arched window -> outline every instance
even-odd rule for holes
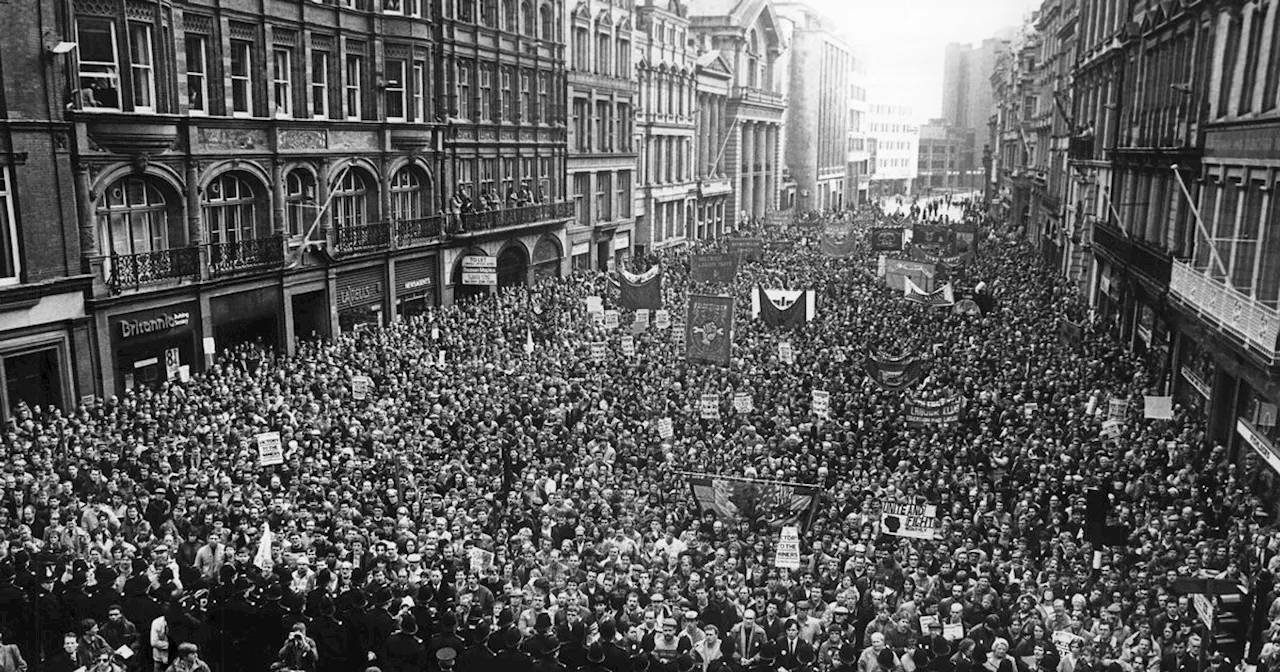
[[[502,0],[502,29],[511,32],[518,32],[517,15],[515,0]]]
[[[536,36],[537,23],[534,19],[533,6],[529,0],[526,0],[520,4],[520,20],[521,22],[520,29],[523,34],[530,36]]]
[[[405,166],[398,170],[392,178],[389,186],[390,192],[392,216],[397,220],[404,221],[420,219],[429,216],[433,210],[429,177],[421,169],[414,166]]]
[[[479,24],[492,28],[495,24],[496,8],[496,0],[480,0]]]
[[[759,51],[758,33],[754,29],[750,31],[747,46],[747,54],[748,86],[754,88],[758,88],[760,84],[758,75]]]
[[[551,41],[555,41],[555,23],[552,9],[549,4],[543,3],[539,9],[539,18],[541,27],[540,32],[541,39]]]
[[[101,197],[97,209],[97,216],[104,246],[113,255],[127,255],[159,251],[169,248],[169,233],[171,229],[176,233],[181,233],[181,215],[176,196],[171,203],[155,180],[140,176],[127,176],[113,183]],[[185,243],[185,238],[173,242]]]
[[[286,215],[288,222],[288,234],[293,235],[303,235],[307,233],[316,215],[315,188],[315,181],[313,177],[308,171],[301,169],[294,169],[287,174],[285,198],[286,202]]]
[[[334,193],[331,206],[334,227],[338,230],[366,225],[371,219],[370,211],[372,196],[368,181],[364,172],[357,169],[347,170],[341,182],[334,186]]]
[[[269,210],[265,203],[261,203],[253,186],[243,173],[233,171],[220,175],[206,186],[203,193],[204,220],[207,232],[207,242],[213,245],[229,244],[261,237],[265,232],[267,222],[266,215]]]

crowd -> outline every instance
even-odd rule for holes
[[[688,364],[673,330],[640,330],[632,359],[619,351],[622,329],[605,331],[584,310],[587,295],[615,302],[605,275],[578,275],[435,311],[421,319],[300,345],[293,357],[247,347],[227,354],[191,381],[141,389],[71,410],[19,408],[0,446],[0,670],[318,670],[328,672],[603,670],[610,672],[911,672],[1196,672],[1228,667],[1174,578],[1207,575],[1235,582],[1258,572],[1276,537],[1251,481],[1205,438],[1202,419],[1179,407],[1171,420],[1146,420],[1133,410],[1114,440],[1099,435],[1108,401],[1156,393],[1149,367],[1088,318],[1074,291],[1039,265],[1036,251],[986,223],[975,202],[910,208],[915,216],[982,223],[984,239],[978,256],[944,278],[962,289],[984,283],[997,302],[985,316],[923,307],[886,288],[865,248],[852,258],[822,257],[814,230],[742,267],[730,288],[691,283],[685,252],[661,254],[666,308],[680,316],[688,294],[730,291],[738,300],[730,367]],[[774,567],[777,528],[758,520],[722,520],[697,509],[684,473],[693,471],[817,485],[822,503],[803,531],[799,571]],[[919,426],[903,422],[903,393],[880,389],[857,363],[884,352],[924,356],[928,374],[910,393],[932,399],[961,394],[966,404],[957,423]],[[749,295],[757,285],[817,290],[818,315],[802,328],[780,333],[751,318]],[[935,540],[882,535],[875,506],[884,500],[936,504],[940,520]],[[1092,487],[1111,492],[1111,522],[1131,531],[1124,544],[1097,549],[1083,539],[1085,492]],[[285,464],[260,468],[255,436],[280,432]],[[1086,325],[1079,346],[1060,341],[1055,321],[1065,315]],[[705,391],[722,395],[721,420],[702,420],[697,401]],[[811,390],[831,393],[829,420],[811,413]],[[754,411],[735,412],[729,399],[742,391],[753,397]],[[590,345],[608,341],[608,360],[593,361]],[[784,338],[795,348],[793,364],[777,355]],[[660,418],[673,419],[673,438],[660,439]],[[372,390],[354,393],[355,376],[371,377]]]

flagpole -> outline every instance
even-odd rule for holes
[[[1228,272],[1214,243],[1214,238],[1210,235],[1198,209],[1182,177],[1178,164],[1172,164],[1171,166],[1182,192],[1195,219],[1199,232],[1203,235],[1208,243],[1210,254],[1225,278]]]

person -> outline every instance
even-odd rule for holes
[[[762,647],[768,639],[763,629],[755,623],[756,615],[755,610],[749,608],[744,611],[742,620],[731,629],[725,641],[727,656],[731,664],[737,672],[755,665]]]
[[[379,657],[380,665],[385,672],[406,672],[423,670],[427,663],[427,649],[418,636],[418,621],[409,611],[403,611],[399,617],[399,628],[389,636],[382,648],[383,653]],[[453,647],[442,647],[432,652],[433,658],[439,650]]]
[[[277,659],[271,669],[285,672],[315,672],[318,660],[317,645],[307,634],[306,623],[298,622],[293,625],[288,634],[283,645],[277,653]]]
[[[2,628],[0,628],[0,672],[27,672],[27,663],[18,646],[7,641],[8,633]]]
[[[718,629],[715,625],[707,624],[702,628],[703,638],[693,646],[689,652],[701,672],[719,672],[726,662],[724,649],[727,643],[720,639]]]
[[[210,666],[199,657],[199,648],[196,644],[189,642],[182,642],[177,649],[177,656],[168,668],[168,672],[210,672]]]
[[[816,658],[812,646],[800,636],[800,623],[794,619],[787,619],[784,637],[775,643],[778,648],[778,668],[792,672],[806,667]],[[810,663],[802,662],[809,659]]]

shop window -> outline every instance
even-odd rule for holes
[[[97,215],[101,236],[105,248],[111,255],[129,255],[159,251],[167,248],[171,239],[169,234],[181,231],[181,219],[176,197],[171,202],[156,180],[141,176],[128,176],[112,184],[100,198]],[[175,242],[185,242],[180,238],[174,236]]]
[[[204,219],[208,234],[207,242],[214,246],[228,245],[261,237],[269,226],[266,219],[267,209],[259,197],[258,192],[243,173],[229,172],[217,177],[205,187],[203,194]]]
[[[304,235],[309,229],[316,214],[315,189],[315,181],[313,177],[308,171],[301,169],[294,169],[286,175],[286,215],[288,222],[288,233],[293,236]]]
[[[396,220],[405,221],[420,219],[429,215],[430,211],[431,197],[428,178],[422,169],[415,166],[405,166],[396,172],[389,185],[391,200],[392,215]]]
[[[3,359],[6,399],[9,412],[13,412],[23,406],[33,411],[37,408],[44,410],[63,407],[65,402],[61,359],[58,347],[49,347],[24,353],[7,355]]]
[[[341,182],[335,186],[331,207],[334,227],[338,230],[366,225],[371,219],[371,203],[374,195],[363,171],[353,169],[346,172]]]
[[[0,166],[0,285],[15,284],[19,281],[21,266],[18,252],[17,221],[9,166]]]

